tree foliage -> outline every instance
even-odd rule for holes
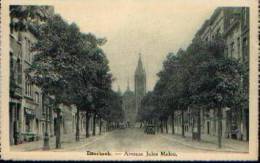
[[[217,37],[213,40],[207,42],[195,39],[189,47],[185,51],[181,49],[176,54],[172,53],[168,54],[163,64],[163,69],[158,74],[159,79],[157,82],[153,91],[146,95],[142,102],[144,110],[140,113],[141,119],[147,119],[148,115],[155,119],[159,117],[166,118],[177,110],[184,110],[189,107],[192,111],[198,112],[200,108],[211,109],[218,109],[215,111],[221,111],[224,107],[235,108],[243,107],[247,100],[243,98],[244,94],[242,94],[241,79],[243,76],[247,76],[245,68],[238,59],[229,57],[224,53],[225,43],[221,37]],[[219,114],[217,119],[222,119],[221,114]]]

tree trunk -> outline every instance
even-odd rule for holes
[[[159,125],[159,121],[157,119],[156,121],[157,133],[159,133],[160,126]]]
[[[109,132],[109,123],[110,122],[106,121],[106,131]]]
[[[222,143],[221,140],[222,138],[221,139],[222,136],[222,119],[221,112],[221,108],[218,108],[218,147],[221,148],[222,147]]]
[[[57,112],[57,119],[56,123],[57,121],[56,126],[57,124],[56,129],[56,149],[60,149],[61,147],[61,136],[60,138],[61,134],[60,129],[61,118],[60,114],[60,110],[58,107]]]
[[[168,117],[165,121],[166,132],[168,135]]]
[[[195,117],[196,116],[192,115],[192,133],[194,133],[195,121]]]
[[[198,141],[202,140],[201,139],[201,110],[199,107],[198,116]]]
[[[47,112],[48,114],[47,106],[46,108],[44,103],[45,101],[45,96],[46,96],[43,91],[42,98],[42,105],[43,109],[42,107],[43,111],[45,108],[45,129],[44,140],[44,144],[43,148],[44,150],[48,150],[50,149],[49,140],[48,125],[48,121]]]
[[[104,124],[103,125],[105,129],[104,132],[107,132],[108,131],[107,124],[108,123],[105,119],[104,121]]]
[[[163,133],[163,120],[161,120],[160,123],[161,133]]]
[[[182,108],[181,112],[181,116],[182,128],[182,137],[185,137],[184,124],[184,110]]]
[[[79,117],[80,119],[79,114],[79,108],[77,108],[76,119],[76,141],[79,141],[80,140],[79,135],[79,131],[80,133],[79,128]]]
[[[92,133],[94,137],[96,134],[96,113],[94,113],[93,122],[93,133]]]
[[[89,115],[87,111],[86,114],[86,137],[89,137]]]
[[[173,110],[172,117],[172,134],[175,134],[174,121],[174,112]]]
[[[99,118],[99,135],[101,135],[102,127],[102,120],[100,116]]]

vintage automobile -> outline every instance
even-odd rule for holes
[[[119,129],[125,129],[126,128],[126,124],[122,122],[120,123],[119,124]]]
[[[145,133],[148,134],[155,134],[156,126],[153,124],[149,124],[145,126]]]

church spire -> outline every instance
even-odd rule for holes
[[[135,73],[136,75],[140,74],[144,74],[145,72],[142,62],[141,53],[139,53],[139,58],[137,67]]]

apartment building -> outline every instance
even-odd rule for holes
[[[45,101],[42,101],[42,95],[41,88],[30,82],[28,75],[26,71],[31,65],[33,60],[34,54],[31,50],[33,46],[37,41],[34,29],[29,27],[25,30],[21,30],[17,29],[15,23],[20,20],[11,20],[10,29],[10,90],[9,113],[9,131],[10,145],[22,143],[28,141],[32,141],[42,139],[46,130],[46,125],[47,125],[49,136],[55,136],[56,120],[57,116],[51,105],[50,105],[54,97],[47,97]],[[62,122],[61,127],[64,134],[69,133],[73,131],[72,121],[72,116],[75,116],[75,106],[60,105],[61,112],[62,116]],[[33,21],[39,24],[44,22],[43,16],[48,18],[54,14],[54,8],[49,6],[45,6],[41,8],[41,13],[39,16],[35,16]]]

